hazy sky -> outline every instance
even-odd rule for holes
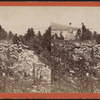
[[[52,7],[46,7],[36,6],[38,7],[21,6],[17,7],[19,6],[0,6],[0,23],[6,31],[10,31],[10,30],[14,33],[22,34],[26,33],[27,29],[31,27],[33,27],[36,31],[39,30],[43,31],[49,27],[52,21],[59,24],[68,25],[69,22],[72,22],[72,26],[79,27],[81,27],[81,22],[84,22],[86,26],[86,27],[91,28],[93,29],[91,30],[95,30],[100,33],[100,7],[58,7],[60,6]]]

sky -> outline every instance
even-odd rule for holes
[[[8,32],[11,31],[20,35],[21,34],[25,34],[27,31],[27,29],[33,27],[36,32],[40,30],[42,32],[43,32],[50,26],[52,22],[60,24],[67,25],[71,22],[73,27],[74,26],[80,28],[81,28],[81,24],[83,21],[87,28],[89,28],[94,31],[94,30],[100,33],[100,7],[71,7],[65,6],[67,7],[60,6],[50,7],[44,6],[46,7],[38,6],[5,6],[0,6],[0,23],[4,29]]]

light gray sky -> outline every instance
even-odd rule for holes
[[[84,22],[87,28],[92,28],[92,30],[95,30],[100,33],[100,7],[71,7],[65,6],[67,7],[59,6],[51,7],[33,6],[34,7],[30,6],[0,6],[0,23],[6,31],[10,31],[10,30],[14,33],[22,34],[26,33],[27,29],[31,27],[33,27],[37,33],[38,30],[41,30],[42,32],[50,26],[51,22],[57,23],[59,24],[68,25],[69,22],[72,22],[72,26],[79,27],[81,27],[81,22]]]

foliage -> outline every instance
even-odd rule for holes
[[[91,54],[89,50],[90,50],[87,45],[89,45],[88,44],[84,47],[85,46],[80,46],[80,48],[75,47],[73,41],[72,43],[68,42],[67,41],[64,46],[64,43],[62,43],[66,41],[56,41],[56,39],[52,48],[53,54],[52,53],[53,58],[54,58],[52,63],[55,63],[53,64],[52,65],[52,80],[53,84],[57,82],[59,85],[58,90],[56,88],[58,87],[55,85],[53,86],[56,86],[52,89],[56,92],[58,92],[59,89],[60,92],[79,92],[84,93],[88,92],[91,93],[95,92],[96,88],[97,90],[100,83],[98,80],[100,80],[100,75],[97,69],[94,68],[95,65],[96,67],[98,63],[97,58],[88,58]],[[75,49],[80,49],[76,54]],[[81,52],[81,50],[84,50],[86,46],[87,50]],[[68,89],[68,88],[70,84],[70,89]],[[85,53],[87,52],[88,54]],[[92,51],[92,48],[91,49]],[[87,55],[89,56],[86,56]],[[73,90],[70,90],[71,89]]]
[[[1,25],[0,28],[0,40],[8,38],[7,37],[7,33],[2,27]]]
[[[98,35],[96,31],[94,31],[93,34],[93,39],[96,40]]]
[[[97,44],[100,44],[100,33],[96,39]]]

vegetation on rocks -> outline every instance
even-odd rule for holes
[[[93,35],[92,34],[88,29],[86,33],[87,34],[83,41],[82,39],[81,41],[82,36],[81,38],[80,30],[78,30],[78,32],[79,38],[76,37],[76,40],[71,41],[67,41],[63,39],[60,38],[62,37],[56,38],[52,38],[51,43],[51,51],[54,64],[52,64],[52,92],[62,92],[71,93],[69,92],[78,93],[99,93],[100,91],[100,47],[98,34],[95,31]],[[54,34],[56,35],[51,37],[57,37],[57,34]]]
[[[0,25],[0,78],[1,76],[0,85],[0,92],[3,93],[26,93],[37,92],[41,93],[56,92],[77,93],[75,92],[84,93],[99,93],[100,91],[100,38],[99,34],[96,33],[96,30],[93,34],[90,30],[87,30],[84,39],[83,39],[79,28],[76,35],[76,39],[70,41],[64,40],[62,33],[58,36],[57,34],[53,35],[51,35],[51,27],[47,27],[49,28],[43,33],[45,34],[41,34],[41,32],[35,33],[34,29],[30,27],[24,35],[18,35],[11,32],[11,30],[8,34]]]
[[[50,55],[50,49],[49,51],[50,46],[49,41],[51,41],[45,36],[51,33],[50,28],[45,32],[43,36],[42,36],[40,32],[38,33],[40,34],[36,35],[32,27],[30,30],[29,28],[26,34],[24,36],[15,34],[15,35],[10,31],[9,33],[5,32],[5,30],[1,28],[0,33],[1,37],[0,42],[0,78],[1,76],[0,85],[0,92],[3,93],[14,93],[37,92],[43,93],[46,92],[51,92],[51,68],[50,64],[48,60],[49,59],[51,59],[47,56]],[[48,42],[46,42],[47,40]]]

